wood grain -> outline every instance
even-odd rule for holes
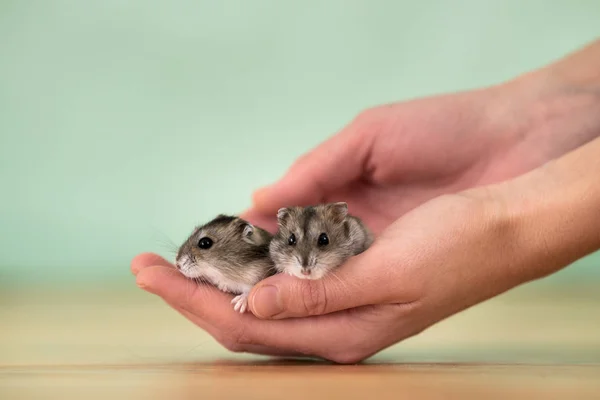
[[[288,399],[303,398],[413,398],[426,399],[449,398],[537,398],[600,398],[600,292],[594,285],[554,286],[539,284],[517,289],[444,321],[426,331],[379,354],[361,365],[342,366],[319,362],[281,360],[258,356],[229,353],[202,331],[163,304],[161,300],[136,288],[116,286],[85,288],[4,288],[0,294],[0,399],[43,398],[125,398],[130,399],[203,398]]]

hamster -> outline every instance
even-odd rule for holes
[[[261,280],[275,273],[274,266],[269,256],[269,245],[272,237],[270,233],[238,217],[220,214],[208,223],[197,227],[179,249],[176,258],[175,266],[185,277],[210,283],[222,291],[238,295],[232,301],[235,310],[244,313],[247,308],[248,295],[252,287]]]
[[[343,202],[339,202],[303,207],[291,207],[279,209],[277,215],[279,228],[272,240],[269,247],[270,255],[278,272],[284,272],[302,279],[319,279],[342,264],[350,257],[361,253],[371,246],[374,239],[372,234],[359,218],[349,215],[347,203]]]

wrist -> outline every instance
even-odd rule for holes
[[[499,222],[498,226],[507,227],[508,239],[512,242],[508,256],[510,260],[510,275],[519,283],[541,278],[557,271],[586,256],[600,248],[600,199],[600,187],[597,183],[600,169],[600,137],[583,146],[520,177],[494,186],[489,189],[493,194],[494,205]]]
[[[576,92],[594,92],[599,95],[600,87],[600,39],[599,39],[569,54],[539,70],[537,74],[543,76],[542,80],[549,89],[557,91]]]
[[[600,136],[600,40],[599,40],[547,66],[522,75],[506,83],[503,88],[508,95],[509,108],[516,114],[520,114],[517,136],[521,137],[521,145],[538,154],[541,159],[547,160],[558,157]]]
[[[486,121],[494,134],[490,137],[493,144],[494,153],[493,157],[506,168],[514,168],[518,171],[534,169],[552,159],[560,157],[600,136],[600,40],[583,49],[545,67],[524,74],[502,84],[485,89],[487,94]]]

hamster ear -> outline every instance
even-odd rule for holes
[[[290,209],[288,208],[280,208],[277,213],[277,215],[278,223],[281,225],[289,215],[290,211]]]
[[[330,210],[330,214],[332,218],[336,223],[340,223],[343,222],[348,214],[348,206],[346,202],[335,202],[337,203],[332,203],[327,206]]]
[[[242,234],[244,238],[248,237],[252,236],[252,235],[254,232],[254,228],[252,224],[248,223],[247,222],[244,226]]]
[[[253,244],[254,244],[253,236],[254,232],[254,227],[253,225],[249,223],[245,223],[242,232],[242,240],[243,240],[248,243]]]

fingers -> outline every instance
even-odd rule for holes
[[[254,193],[253,199],[254,205],[259,212],[270,214],[285,206],[305,205],[323,202],[328,195],[352,181],[360,178],[364,172],[363,169],[371,147],[369,143],[371,136],[366,134],[359,134],[358,125],[355,121],[338,134],[332,137],[297,160],[291,167],[281,180],[270,186],[260,189]]]
[[[136,256],[132,259],[130,267],[131,271],[136,276],[140,270],[147,267],[152,266],[158,266],[173,267],[173,265],[162,257],[156,254],[152,253],[143,253]]]
[[[170,305],[207,332],[227,348],[233,351],[249,351],[264,354],[317,356],[334,360],[358,359],[366,350],[360,347],[369,342],[364,336],[366,331],[362,329],[356,329],[355,324],[351,323],[347,313],[334,314],[298,319],[275,321],[260,320],[250,313],[241,315],[234,311],[230,303],[231,296],[224,293],[213,287],[198,284],[185,278],[172,268],[161,266],[152,266],[139,270],[136,281],[138,286],[161,297]]]
[[[151,266],[141,269],[137,275],[136,282],[139,287],[161,297],[175,308],[184,310],[192,313],[200,318],[206,319],[210,316],[219,315],[226,317],[231,317],[235,312],[230,304],[231,296],[207,284],[201,284],[186,278],[175,269],[167,266],[162,266]]]
[[[262,281],[253,288],[249,296],[249,307],[253,314],[262,319],[279,319],[320,315],[362,306],[391,303],[401,303],[403,300],[394,286],[397,279],[393,277],[394,272],[379,267],[383,258],[381,251],[374,246],[367,251],[352,258],[337,270],[330,273],[323,278],[318,280],[299,279],[285,274],[278,274]],[[406,302],[412,301],[406,297]]]
[[[214,326],[199,318],[195,315],[185,310],[177,309],[178,312],[193,323],[205,330],[222,345],[231,351],[240,352],[246,352],[250,353],[270,356],[289,357],[298,357],[303,356],[303,354],[289,350],[266,346],[258,344],[241,344],[237,343],[232,339],[228,339]]]
[[[167,304],[168,304],[186,318],[207,332],[221,344],[231,351],[242,351],[265,355],[278,356],[299,356],[299,353],[261,345],[254,345],[250,344],[244,345],[235,342],[235,338],[228,338],[224,332],[206,319],[201,318],[189,310],[194,310],[197,312],[200,305],[196,306],[190,304],[182,308],[181,304],[188,302],[193,302],[201,296],[206,297],[201,304],[206,307],[212,293],[208,293],[215,289],[210,287],[202,288],[201,290],[207,289],[196,296],[190,294],[198,290],[188,286],[191,284],[195,286],[195,283],[188,280],[174,279],[179,277],[173,275],[173,271],[160,266],[148,268],[141,273],[137,281],[139,286],[163,298]],[[221,298],[220,292],[214,294]],[[180,297],[184,298],[183,302]]]
[[[272,233],[276,232],[278,227],[277,222],[276,214],[266,215],[257,211],[254,207],[240,214],[240,218],[244,219],[248,221],[252,224],[268,231]]]

